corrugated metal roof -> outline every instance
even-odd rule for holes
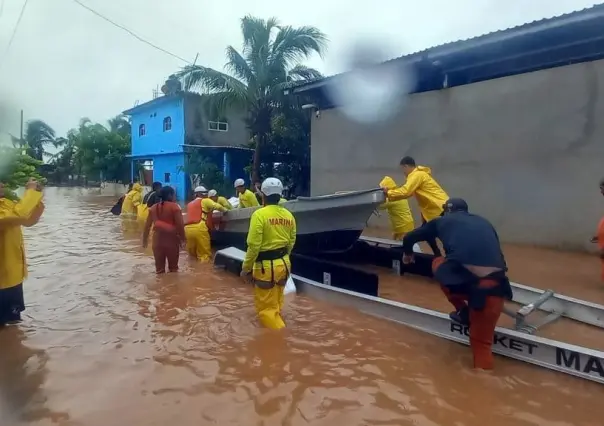
[[[440,56],[445,56],[449,54],[484,45],[500,42],[509,39],[542,31],[548,29],[563,26],[574,23],[577,23],[597,17],[604,17],[604,4],[600,3],[587,8],[530,22],[512,27],[487,33],[482,35],[445,43],[388,60],[384,63],[401,60],[412,60],[426,58],[431,58],[435,59]],[[300,92],[303,88],[308,89],[321,86],[328,81],[345,73],[340,73],[325,78],[303,83],[293,84],[286,91]]]

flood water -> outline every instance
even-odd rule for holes
[[[115,200],[88,195],[84,189],[46,189],[47,210],[41,223],[26,233],[31,275],[25,285],[27,310],[23,324],[0,331],[0,425],[148,425],[400,425],[441,426],[557,425],[601,425],[602,386],[498,357],[497,370],[491,374],[469,370],[470,349],[400,326],[297,295],[284,311],[288,329],[277,333],[260,328],[255,319],[251,289],[234,276],[182,259],[180,273],[156,278],[150,254],[143,252],[138,239],[124,238],[117,219],[105,213]]]

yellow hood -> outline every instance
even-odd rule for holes
[[[430,175],[431,175],[431,169],[430,167],[422,166],[418,166],[417,165],[416,170],[425,172]]]
[[[142,187],[139,183],[135,183],[132,188],[132,190],[139,192],[142,192]]]
[[[384,187],[390,190],[391,189],[393,189],[397,187],[396,183],[391,177],[387,176],[385,176],[379,184],[380,187]]]

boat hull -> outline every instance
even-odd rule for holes
[[[299,253],[342,252],[349,249],[358,239],[366,226],[367,222],[378,205],[384,202],[385,197],[381,190],[374,189],[347,193],[305,198],[301,197],[283,204],[296,217],[297,231],[297,238],[294,250]],[[250,216],[256,208],[233,210],[221,216],[218,228],[211,232],[213,244],[216,248],[232,246],[245,250]]]

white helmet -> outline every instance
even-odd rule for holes
[[[208,196],[211,197],[217,196],[217,191],[213,189],[208,192]]]
[[[245,184],[245,181],[243,179],[239,178],[234,181],[234,186],[235,188],[246,185]]]
[[[276,195],[282,195],[283,191],[283,183],[278,179],[273,177],[265,179],[262,183],[261,188],[261,192],[267,196]]]
[[[194,193],[206,193],[208,192],[206,188],[203,186],[199,186],[194,189]]]

